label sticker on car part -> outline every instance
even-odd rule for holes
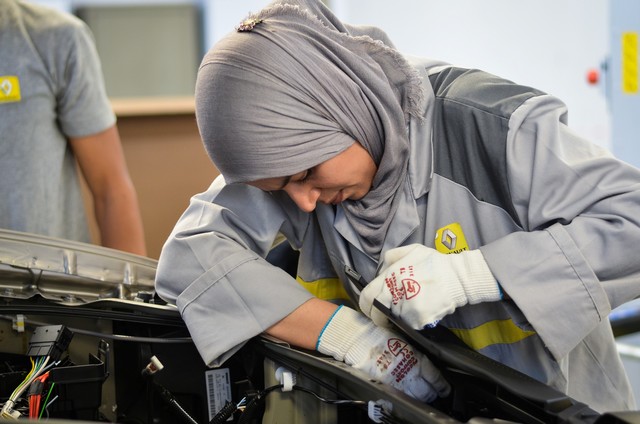
[[[207,370],[205,373],[207,397],[208,401],[209,421],[224,407],[227,402],[232,400],[230,376],[228,368],[217,369]],[[232,414],[227,421],[233,420],[233,416]]]

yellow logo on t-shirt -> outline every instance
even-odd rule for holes
[[[21,96],[19,80],[17,76],[0,76],[0,103],[17,102],[21,101]]]
[[[435,238],[435,247],[438,252],[447,254],[452,253],[459,253],[469,249],[468,245],[460,224],[458,223],[453,223],[437,230]]]

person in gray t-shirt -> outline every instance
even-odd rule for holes
[[[136,195],[124,159],[115,117],[105,92],[101,67],[92,36],[87,26],[74,16],[41,6],[10,0],[0,0],[0,228],[8,229],[79,241],[90,242],[90,233],[86,218],[77,168],[81,170],[91,192],[102,245],[142,255],[146,254],[141,220]]]

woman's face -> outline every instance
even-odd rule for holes
[[[377,167],[369,154],[358,142],[354,142],[350,147],[332,158],[319,164],[314,167],[291,176],[262,179],[247,183],[265,191],[284,190],[303,212],[310,212],[315,209],[317,202],[328,204],[337,204],[347,199],[356,200],[363,198],[370,190]]]

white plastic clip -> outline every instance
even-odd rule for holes
[[[24,333],[25,329],[25,316],[22,314],[17,314],[15,320],[14,318],[12,328],[18,332],[19,333]]]
[[[142,373],[146,375],[152,375],[159,371],[160,371],[165,367],[155,355],[150,358],[150,362],[147,365],[143,370]]]
[[[377,401],[368,401],[368,415],[371,420],[376,423],[383,423],[386,416],[391,412],[392,408],[392,403],[386,400],[381,399]]]
[[[289,370],[283,367],[276,368],[275,375],[276,379],[283,385],[282,390],[284,392],[291,391],[296,383],[296,376]]]

